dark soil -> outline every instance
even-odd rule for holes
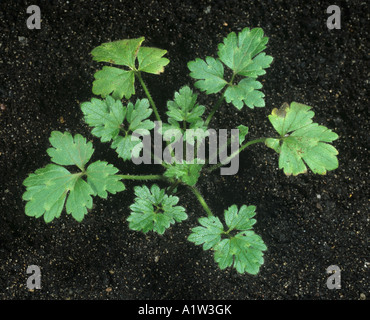
[[[341,9],[341,30],[328,30],[326,9],[332,1],[148,1],[0,1],[0,167],[1,173],[0,208],[0,299],[363,299],[369,297],[369,276],[370,260],[368,248],[369,222],[368,206],[369,86],[369,11],[366,1],[335,1]],[[133,197],[133,182],[126,182],[127,191],[105,199],[94,198],[95,209],[79,224],[66,214],[49,224],[26,216],[22,196],[25,189],[22,183],[28,174],[50,162],[46,151],[51,130],[79,133],[92,140],[96,149],[93,158],[105,160],[120,168],[121,173],[146,173],[161,172],[161,167],[136,166],[118,159],[113,149],[93,138],[87,125],[83,121],[79,103],[90,100],[93,74],[102,65],[92,61],[90,51],[103,42],[145,36],[145,45],[167,49],[170,62],[162,76],[148,75],[145,79],[163,115],[166,103],[181,86],[193,83],[186,65],[190,60],[216,54],[218,44],[231,31],[239,31],[246,27],[262,27],[270,39],[266,52],[274,57],[274,62],[262,78],[267,107],[253,110],[246,108],[239,112],[230,105],[223,105],[212,123],[213,128],[232,128],[239,124],[250,126],[250,139],[272,134],[272,129],[267,118],[272,109],[286,102],[297,101],[314,107],[315,121],[334,130],[340,137],[334,144],[339,151],[340,167],[324,176],[309,174],[288,178],[278,169],[277,154],[262,145],[254,145],[241,155],[239,173],[233,176],[220,176],[218,172],[201,176],[198,186],[213,211],[220,216],[229,205],[253,204],[257,206],[257,222],[255,229],[263,238],[268,248],[260,273],[256,276],[238,274],[233,269],[219,270],[210,251],[204,252],[201,247],[187,241],[190,230],[205,213],[192,194],[183,189],[179,189],[180,203],[186,207],[190,219],[172,227],[162,236],[152,233],[144,234],[129,230],[126,220]],[[40,265],[42,276],[42,290],[29,291],[26,286],[28,265]],[[27,30],[27,7],[32,4],[40,6],[42,18],[40,30]],[[326,268],[336,264],[341,270],[341,289],[328,290]],[[218,97],[200,95],[201,101],[209,110]],[[137,85],[137,97],[145,96]]]

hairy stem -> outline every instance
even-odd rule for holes
[[[206,124],[207,128],[213,116],[218,109],[222,103],[225,97],[223,93],[222,95],[216,103],[215,105],[208,116],[205,122],[205,126]]]
[[[127,180],[157,180],[166,179],[164,176],[160,175],[116,175],[122,179]]]
[[[207,169],[210,172],[228,163],[237,155],[246,148],[251,145],[258,143],[264,143],[267,138],[263,137],[264,138],[261,138],[249,141],[244,144],[237,150],[230,155],[224,162],[225,163],[219,163],[214,165]]]
[[[225,98],[225,92],[227,87],[233,85],[234,77],[235,79],[236,74],[233,74],[230,81],[229,80],[228,84],[225,89],[223,93],[219,99],[216,103],[215,105],[208,116],[205,122],[205,126],[206,124],[207,128],[213,116],[220,106],[224,100]]]
[[[181,183],[181,180],[177,179],[179,180],[177,180],[174,182],[172,184],[169,189],[168,188],[167,194],[171,195],[172,194],[174,189]]]
[[[141,74],[138,70],[138,72],[135,72],[135,74],[139,80],[149,101],[151,106],[152,106],[153,110],[158,121],[161,121],[161,119],[154,101],[146,85],[141,76]]]
[[[194,194],[195,195],[202,206],[207,213],[209,217],[212,216],[213,216],[213,214],[207,204],[202,196],[196,187],[192,186],[190,186],[190,188]]]

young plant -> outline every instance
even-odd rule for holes
[[[167,123],[163,123],[155,103],[142,77],[146,73],[159,75],[170,61],[164,57],[166,50],[141,46],[145,38],[129,39],[105,43],[92,50],[93,60],[111,64],[96,72],[92,90],[94,94],[102,97],[80,104],[85,121],[92,129],[91,133],[102,141],[109,143],[123,161],[142,161],[141,154],[150,155],[143,163],[161,164],[158,175],[133,175],[119,174],[118,169],[104,161],[99,160],[88,164],[94,151],[93,145],[80,135],[53,131],[49,140],[52,147],[47,150],[51,163],[29,175],[24,182],[26,190],[22,198],[27,201],[25,208],[26,215],[44,219],[47,223],[60,216],[63,209],[80,223],[92,207],[94,197],[107,198],[108,192],[114,194],[125,190],[124,180],[148,181],[162,180],[168,183],[168,188],[162,189],[156,184],[138,186],[134,188],[135,198],[127,219],[129,228],[146,233],[151,231],[162,234],[173,224],[183,221],[188,217],[183,206],[178,205],[179,199],[175,194],[179,188],[187,188],[193,193],[208,216],[198,218],[199,224],[193,228],[187,240],[214,252],[214,259],[221,269],[233,266],[239,273],[257,274],[264,261],[263,254],[267,249],[261,237],[254,232],[256,209],[254,205],[231,206],[223,212],[213,213],[196,186],[202,170],[213,171],[231,161],[250,145],[262,143],[279,153],[279,167],[287,175],[297,175],[307,172],[307,166],[314,173],[322,175],[338,167],[337,151],[330,143],[339,137],[329,129],[312,121],[314,113],[309,106],[295,102],[283,104],[281,108],[274,108],[268,118],[276,132],[274,136],[245,141],[249,128],[243,124],[235,124],[237,133],[226,139],[205,159],[202,155],[199,146],[212,136],[210,124],[215,114],[224,102],[239,110],[246,106],[251,109],[265,106],[262,84],[257,80],[271,64],[273,58],[264,52],[268,39],[260,28],[251,29],[246,28],[237,34],[232,31],[218,47],[217,57],[198,58],[188,63],[191,77],[195,79],[195,87],[206,94],[219,94],[219,99],[204,119],[207,108],[197,103],[197,94],[188,86],[182,87],[167,104]],[[151,151],[151,132],[161,135],[166,143],[163,162],[161,151]],[[135,93],[135,79],[140,83],[147,98],[128,101]],[[231,145],[231,154],[219,164],[211,162]],[[194,157],[189,161],[188,154]],[[194,151],[196,141],[198,148]]]

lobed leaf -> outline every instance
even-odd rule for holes
[[[146,99],[138,99],[135,104],[135,105],[130,102],[128,104],[124,109],[126,123],[124,123],[122,127],[123,135],[117,135],[113,140],[111,147],[116,150],[119,156],[124,160],[129,160],[133,157],[138,157],[143,147],[143,144],[141,140],[136,134],[144,136],[150,134],[149,130],[154,129],[154,122],[148,119],[152,112],[152,110],[149,106],[149,101]]]
[[[191,71],[190,76],[195,79],[199,80],[195,82],[195,86],[202,91],[206,91],[207,94],[216,93],[222,90],[227,83],[224,79],[224,69],[222,63],[217,59],[210,57],[206,57],[206,61],[198,58],[188,63],[188,67]]]
[[[328,144],[338,138],[338,135],[327,128],[312,122],[312,118],[315,112],[310,111],[311,107],[300,103],[292,102],[291,105],[285,104],[279,110],[275,108],[269,116],[269,120],[275,129],[280,135],[280,138],[272,138],[266,139],[266,145],[279,153],[279,168],[284,170],[285,175],[296,175],[307,172],[306,164],[311,169],[313,173],[324,174],[328,171],[338,168],[338,161],[336,156],[338,152],[332,145]]]
[[[237,36],[233,31],[224,39],[223,43],[218,45],[218,55],[221,61],[237,74],[245,76],[252,76],[256,77],[258,75],[264,74],[263,68],[267,68],[272,61],[272,57],[264,55],[255,56],[266,48],[266,43],[268,42],[268,38],[264,36],[263,30],[259,28],[250,29],[245,27]]]
[[[57,164],[64,165],[75,165],[83,170],[84,166],[89,160],[94,151],[91,141],[87,143],[85,138],[78,134],[74,137],[68,132],[62,133],[58,131],[53,131],[49,139],[50,143],[54,147],[47,149],[47,152],[53,162]]]
[[[203,244],[203,250],[207,250],[212,248],[218,244],[221,240],[221,234],[223,233],[224,229],[223,225],[218,217],[210,216],[212,217],[203,217],[198,219],[198,221],[201,226],[196,227],[192,228],[192,232],[187,239],[197,245]]]
[[[62,211],[65,205],[67,213],[72,215],[72,217],[80,223],[89,210],[92,208],[93,201],[92,196],[107,197],[107,192],[115,193],[119,191],[123,191],[125,188],[119,176],[115,175],[118,171],[114,166],[102,161],[97,161],[89,165],[85,172],[84,166],[90,159],[94,151],[91,142],[86,142],[85,138],[78,134],[73,137],[69,132],[62,133],[57,131],[53,131],[49,140],[53,147],[47,150],[52,160],[55,164],[49,164],[45,167],[37,170],[26,178],[23,183],[26,187],[26,191],[23,195],[23,199],[27,201],[25,208],[26,215],[38,218],[43,216],[46,223],[50,222],[55,218],[59,218]],[[76,165],[81,171],[77,173],[72,173],[61,165]],[[86,176],[87,182],[82,178]]]
[[[184,86],[178,91],[180,92],[175,92],[174,99],[173,101],[168,101],[167,104],[168,112],[165,112],[168,116],[176,121],[185,121],[191,123],[199,121],[205,110],[206,107],[196,104],[197,96],[188,86]]]
[[[226,102],[231,103],[240,111],[243,107],[245,103],[248,107],[252,109],[255,107],[264,107],[265,105],[264,99],[264,94],[257,89],[262,89],[262,84],[259,82],[251,78],[243,78],[238,84],[229,86],[225,92],[225,98]]]
[[[140,186],[135,187],[134,189],[136,197],[134,203],[130,206],[131,212],[130,216],[127,219],[129,222],[130,229],[144,232],[152,231],[163,234],[170,225],[187,219],[187,215],[184,208],[180,206],[176,206],[179,200],[177,196],[169,196],[165,194],[165,190],[160,188],[154,184],[150,189],[146,186],[138,187]]]
[[[165,113],[168,115],[168,124],[163,124],[162,131],[165,140],[172,142],[177,141],[181,138],[185,141],[193,145],[195,140],[201,140],[208,136],[207,128],[202,120],[202,116],[206,107],[196,104],[197,96],[188,86],[184,86],[177,92],[175,92],[174,101],[167,101],[168,112]]]
[[[97,195],[102,198],[107,198],[107,192],[114,194],[121,191],[125,190],[124,184],[120,181],[120,177],[116,175],[118,169],[104,161],[96,161],[88,166],[86,171],[87,181],[90,186],[94,192],[94,195]]]
[[[107,95],[112,94],[113,98],[119,100],[123,98],[129,99],[135,92],[135,73],[140,72],[145,72],[153,74],[159,74],[164,71],[164,67],[169,63],[168,59],[163,57],[168,51],[149,47],[140,47],[145,37],[141,37],[136,39],[128,39],[104,43],[92,50],[93,59],[96,61],[109,63],[127,67],[129,69],[122,69],[110,66],[105,66],[94,74],[95,79],[92,90],[94,94],[101,95],[104,99]],[[138,64],[136,67],[136,60]]]
[[[135,63],[137,54],[140,47],[145,38],[141,37],[136,39],[127,39],[104,43],[92,50],[91,54],[92,54],[94,60],[100,62],[108,62],[114,64],[126,66],[132,69],[135,69]]]
[[[202,170],[203,164],[197,163],[196,164],[197,161],[184,161],[181,163],[175,162],[165,171],[164,176],[170,178],[175,178],[180,180],[184,183],[191,186],[194,186],[197,182],[200,176],[200,171]]]
[[[63,167],[54,164],[50,164],[45,167],[37,170],[26,179],[23,184],[28,188],[23,195],[23,200],[28,201],[25,207],[25,211],[26,215],[38,218],[44,215],[44,221],[48,223],[55,218],[59,218],[65,204],[68,192],[69,193],[66,205],[68,214],[69,213],[79,222],[82,220],[88,209],[92,209],[92,197],[93,191],[89,185],[81,178],[80,174],[73,174]]]
[[[267,250],[262,238],[253,231],[244,231],[229,239],[224,239],[213,248],[215,252],[214,257],[219,266],[222,270],[228,267],[232,266],[240,273],[248,273],[254,275],[258,273],[261,265],[264,263],[263,255],[263,251]]]
[[[211,216],[198,219],[200,225],[192,229],[192,232],[187,239],[197,245],[203,245],[203,250],[214,249],[214,257],[220,268],[223,269],[232,266],[240,273],[246,272],[252,274],[257,274],[263,262],[263,253],[267,248],[261,237],[251,230],[253,225],[257,222],[253,218],[255,214],[255,206],[249,206],[243,205],[239,211],[236,205],[231,205],[224,213],[225,222],[229,229],[224,232],[224,227],[219,218]],[[230,233],[235,230],[240,232],[234,235]]]
[[[264,36],[263,30],[259,28],[250,29],[245,27],[242,31],[237,34],[235,32],[231,32],[218,47],[218,58],[207,57],[205,61],[198,58],[194,61],[189,62],[190,76],[196,79],[195,86],[208,94],[220,92],[226,85],[224,96],[227,103],[231,103],[240,111],[245,104],[252,109],[255,107],[265,107],[264,94],[258,89],[262,89],[262,84],[255,80],[258,76],[265,74],[265,69],[269,67],[274,58],[262,52],[265,49],[268,38]],[[232,70],[232,76],[230,81],[225,80],[223,63]],[[237,76],[246,77],[239,81]]]
[[[267,72],[263,69],[265,69],[269,67],[273,60],[273,57],[266,55],[264,52],[259,54],[253,59],[252,59],[251,63],[241,71],[238,74],[246,77],[257,78],[257,77],[265,74]]]
[[[95,80],[93,84],[92,92],[97,95],[100,95],[104,98],[111,93],[113,98],[119,100],[123,98],[129,99],[135,92],[134,81],[135,83],[135,75],[133,71],[127,71],[115,67],[105,66],[99,71],[94,74]]]
[[[148,119],[152,113],[152,109],[150,108],[148,99],[137,100],[135,104],[129,102],[127,106],[123,106],[122,102],[114,99],[109,95],[103,100],[94,98],[89,102],[85,102],[81,104],[81,109],[84,114],[86,123],[93,127],[92,134],[101,139],[102,142],[108,142],[113,140],[111,146],[123,160],[128,160],[133,157],[138,157],[142,149],[143,145],[142,141],[137,135],[145,136],[150,134],[149,130],[154,129],[154,122]]]
[[[169,59],[163,57],[168,51],[156,48],[146,47],[140,47],[138,53],[138,57],[137,55],[139,65],[138,70],[144,72],[155,74],[159,74],[164,71],[164,67],[169,63]]]
[[[105,100],[102,100],[94,98],[91,99],[91,102],[85,102],[81,104],[81,109],[84,115],[84,120],[89,126],[93,127],[92,132],[93,135],[101,139],[102,142],[107,142],[112,140],[119,134],[121,127],[126,115],[126,108],[124,108],[121,101],[113,99],[111,96],[107,96]]]
[[[255,211],[256,207],[251,205],[252,206],[249,206],[243,205],[239,211],[236,205],[233,205],[227,209],[224,214],[225,218],[226,225],[228,226],[230,230],[248,230],[252,228],[252,227],[256,222],[256,220],[251,218],[254,217],[256,213]]]

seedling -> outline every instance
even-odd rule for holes
[[[307,166],[314,173],[322,175],[338,167],[337,151],[330,143],[339,137],[331,130],[312,121],[314,113],[309,106],[297,102],[285,103],[280,109],[274,108],[268,117],[277,135],[246,141],[248,127],[243,124],[236,125],[237,135],[227,139],[204,160],[198,146],[210,139],[211,121],[223,102],[238,110],[265,107],[262,84],[257,80],[271,64],[273,58],[264,52],[268,39],[260,28],[251,29],[246,28],[237,34],[232,31],[218,47],[217,57],[198,58],[188,63],[191,77],[196,80],[194,87],[208,95],[217,93],[220,97],[208,114],[207,108],[197,103],[197,94],[188,86],[182,87],[167,104],[167,122],[163,124],[156,105],[142,77],[146,73],[159,75],[170,61],[164,57],[166,50],[142,46],[144,38],[116,41],[102,44],[92,51],[94,61],[110,63],[95,73],[92,92],[99,97],[80,104],[85,121],[92,129],[91,133],[105,143],[109,143],[123,161],[139,161],[142,154],[149,155],[149,163],[160,164],[158,175],[135,175],[119,174],[117,168],[105,161],[89,161],[94,151],[93,144],[80,135],[53,131],[49,140],[51,145],[47,152],[51,159],[51,163],[29,175],[24,182],[26,190],[22,198],[27,201],[25,208],[26,215],[44,219],[48,223],[61,216],[63,209],[80,223],[92,207],[94,197],[107,198],[108,194],[125,191],[124,180],[149,181],[160,180],[168,183],[168,187],[162,189],[156,184],[138,186],[134,188],[135,198],[127,219],[129,228],[146,233],[152,231],[161,235],[174,224],[184,221],[188,216],[176,195],[178,188],[188,188],[199,201],[208,216],[198,218],[199,224],[193,228],[187,239],[206,250],[213,250],[215,260],[220,268],[234,267],[239,273],[257,274],[264,261],[263,253],[267,248],[261,237],[254,232],[256,207],[252,205],[233,205],[221,212],[213,213],[197,188],[197,183],[203,169],[211,172],[238,157],[239,153],[253,144],[262,143],[279,153],[279,167],[287,175],[297,175],[307,172]],[[163,155],[168,161],[160,159],[162,155],[157,149],[152,152],[150,138],[153,131],[164,136],[166,149]],[[210,162],[236,142],[237,146],[221,164]],[[135,93],[136,79],[145,91],[146,98],[128,101]],[[181,146],[187,152],[197,143],[198,148],[193,153],[193,160],[188,160],[184,153],[177,152]]]

